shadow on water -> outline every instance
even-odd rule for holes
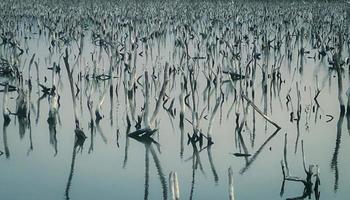
[[[76,154],[80,151],[82,151],[85,140],[86,139],[78,138],[76,135],[73,148],[72,157],[71,161],[69,174],[66,186],[65,193],[65,199],[68,200],[70,199],[70,190],[73,178],[75,167]]]
[[[56,137],[57,132],[56,128],[57,120],[56,113],[53,112],[55,111],[50,111],[49,114],[49,118],[48,116],[47,122],[49,126],[49,135],[50,144],[53,146],[54,150],[54,155],[56,156],[58,152],[57,145],[57,135]]]
[[[189,199],[192,200],[194,195],[195,184],[196,176],[196,172],[198,168],[200,169],[202,173],[204,173],[203,168],[200,157],[198,149],[196,145],[192,140],[191,143],[193,148],[192,163],[192,178],[190,191],[190,195]]]
[[[3,138],[4,150],[6,158],[10,158],[10,152],[8,144],[7,133],[7,127],[8,127],[10,123],[10,119],[6,120],[5,120],[3,124]],[[1,154],[2,156],[2,151]]]
[[[125,168],[127,164],[128,158],[129,141],[129,137],[128,136],[130,132],[130,124],[129,122],[126,129],[126,133],[125,136],[126,134],[125,144],[124,155],[123,164],[123,168]],[[127,119],[129,119],[128,116]]]
[[[155,150],[154,149],[153,145],[157,145],[158,151],[159,149],[159,145],[154,139],[150,137],[154,132],[149,133],[150,130],[144,130],[146,131],[141,130],[146,135],[138,134],[132,134],[136,132],[133,132],[126,137],[130,137],[134,139],[145,146],[145,174],[144,195],[144,200],[149,199],[148,194],[149,196],[149,154],[150,152],[152,157],[156,168],[161,186],[163,196],[162,196],[164,200],[168,200],[168,196],[167,183],[166,178],[162,168],[161,163]]]
[[[321,182],[320,181],[320,175],[319,166],[309,165],[308,169],[307,170],[304,151],[304,144],[302,140],[301,142],[301,146],[302,152],[301,152],[303,163],[303,169],[305,173],[306,177],[304,179],[297,176],[295,176],[291,175],[287,159],[287,132],[285,135],[284,145],[283,158],[281,161],[281,166],[283,175],[283,179],[280,192],[280,194],[281,198],[284,194],[284,190],[286,181],[291,182],[293,182],[302,183],[304,187],[302,195],[300,196],[285,199],[289,200],[305,199],[306,198],[311,199],[312,194],[314,193],[314,198],[317,200],[321,199],[320,198],[320,194],[319,187]],[[316,168],[314,171],[314,167]]]
[[[330,165],[331,167],[331,169],[334,173],[334,189],[335,193],[338,189],[339,185],[339,176],[338,161],[338,157],[340,146],[342,134],[342,127],[345,114],[345,111],[343,111],[342,113],[341,111],[337,124],[336,139],[335,146],[333,154]],[[348,113],[347,116],[348,118]]]
[[[208,158],[210,164],[211,170],[212,171],[214,180],[216,184],[218,184],[219,178],[218,173],[217,175],[217,171],[214,164],[215,163],[212,156],[211,150],[211,146],[212,145],[208,146],[207,150]]]
[[[298,182],[304,186],[301,195],[289,199],[315,198],[320,199],[319,165],[306,166],[304,145],[315,145],[328,142],[326,137],[320,136],[314,139],[314,134],[321,131],[324,126],[335,130],[335,149],[327,149],[332,156],[329,164],[335,180],[329,185],[327,181],[321,193],[339,193],[342,173],[340,150],[347,147],[341,131],[346,117],[347,129],[350,135],[350,89],[346,92],[348,103],[345,107],[343,86],[349,83],[349,10],[342,4],[295,2],[291,4],[280,3],[276,1],[263,3],[237,1],[212,3],[208,2],[148,1],[141,5],[138,1],[112,3],[107,0],[84,5],[80,2],[66,10],[69,1],[41,4],[31,9],[26,2],[42,2],[38,0],[15,1],[0,1],[0,85],[4,94],[2,135],[4,152],[0,151],[0,156],[13,159],[22,149],[14,145],[24,143],[28,155],[34,151],[33,143],[37,144],[35,151],[54,152],[55,159],[60,159],[61,149],[66,148],[65,137],[57,134],[69,124],[74,132],[74,143],[64,197],[70,199],[77,156],[82,151],[86,137],[81,124],[88,123],[90,134],[88,154],[93,157],[94,149],[102,150],[112,144],[109,140],[116,132],[118,150],[120,130],[125,131],[125,142],[121,148],[121,168],[128,169],[128,160],[141,158],[129,149],[133,139],[145,147],[144,160],[144,199],[150,199],[153,162],[161,188],[155,191],[162,199],[170,199],[169,193],[173,192],[172,183],[167,181],[161,162],[175,162],[171,167],[182,169],[183,163],[191,163],[191,177],[187,177],[189,188],[184,192],[190,199],[205,198],[210,191],[200,190],[199,186],[208,167],[211,190],[222,189],[224,179],[220,171],[238,163],[241,168],[237,171],[230,167],[228,171],[230,199],[234,199],[233,185],[234,171],[245,177],[262,173],[259,169],[264,166],[257,159],[275,160],[278,150],[272,151],[272,146],[281,147],[280,141],[272,141],[281,130],[295,133],[288,144],[285,134],[283,157],[281,163],[283,178],[280,194],[282,198],[287,182]],[[304,174],[299,177],[290,175],[290,168],[297,167],[301,162],[287,162],[287,145],[291,146],[295,157],[301,153]],[[175,145],[162,146],[172,156],[174,152],[178,156],[160,159],[160,137],[166,140],[165,144],[175,141]],[[230,159],[220,159],[214,156],[227,154],[227,148],[233,148],[236,152],[232,155],[242,158],[237,163]],[[254,181],[241,183],[245,188],[242,192],[258,191],[262,188]],[[39,138],[41,126],[48,126],[48,140]],[[339,103],[340,114],[336,125],[332,123],[334,110]],[[19,133],[19,142],[12,144],[12,132]],[[327,102],[335,99],[338,92],[338,102],[333,106],[326,106]],[[307,152],[308,156],[318,154],[321,150],[316,148]],[[267,172],[272,172],[280,167],[276,161]],[[229,137],[226,148],[218,146]],[[42,123],[43,113],[48,111],[48,118]],[[41,162],[44,157],[33,156],[33,160]],[[106,155],[119,156],[112,151],[105,151]],[[249,171],[254,162],[258,171]],[[33,165],[23,166],[28,171],[33,170]],[[127,178],[134,181],[136,174],[130,174]],[[268,145],[272,154],[264,154]],[[36,149],[45,145],[51,150]],[[334,86],[333,80],[337,81],[338,91]],[[15,92],[7,101],[9,92]],[[174,180],[176,173],[171,173],[170,177]],[[60,109],[61,95],[64,106]],[[318,86],[318,76],[323,86]],[[186,170],[177,172],[186,175]],[[129,186],[135,183],[122,183]],[[71,123],[69,116],[75,118]],[[348,187],[348,180],[343,187]],[[232,128],[235,122],[234,135]]]
[[[265,147],[270,141],[280,130],[281,129],[277,129],[276,131],[269,136],[257,150],[250,158],[246,158],[246,163],[245,165],[240,171],[241,174],[245,173],[254,162],[256,159],[258,157]],[[248,152],[245,154],[249,154]]]
[[[236,131],[235,131],[238,137],[238,143],[243,150],[243,153],[233,154],[239,156],[243,156],[245,160],[245,166],[240,170],[240,174],[244,174],[245,173],[260,154],[265,147],[270,141],[281,129],[281,127],[270,119],[267,115],[262,112],[255,104],[244,95],[242,93],[242,97],[247,101],[247,104],[244,110],[244,117],[242,121],[238,127],[236,127]],[[249,105],[253,107],[255,112],[259,113],[266,121],[267,122],[271,123],[272,125],[276,127],[276,129],[257,149],[255,153],[251,154],[249,153],[243,137],[242,134],[243,126],[246,122],[246,118],[248,110]]]
[[[338,97],[339,105],[340,109],[340,113],[336,128],[336,139],[335,146],[332,158],[330,165],[331,165],[331,170],[334,171],[334,192],[338,192],[337,191],[339,187],[339,177],[338,158],[339,152],[342,135],[342,128],[344,117],[346,112],[343,97],[343,84],[342,77],[343,77],[341,64],[340,64],[342,52],[342,45],[338,45],[338,48],[334,52],[332,56],[333,63],[333,67],[335,68],[337,75]],[[339,33],[338,43],[342,41],[342,37]]]

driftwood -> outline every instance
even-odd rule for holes
[[[241,96],[247,101],[249,105],[251,105],[254,109],[256,111],[265,119],[270,123],[275,126],[279,131],[281,128],[278,124],[273,121],[263,112],[249,99],[248,98],[247,96],[242,93]]]
[[[315,165],[309,165],[308,170],[306,166],[306,165],[304,149],[304,144],[302,140],[301,143],[302,152],[303,168],[306,175],[305,179],[295,176],[290,175],[290,173],[287,160],[287,134],[285,134],[284,149],[284,156],[282,161],[281,159],[281,165],[283,176],[283,180],[280,195],[282,196],[284,192],[284,188],[285,184],[286,181],[297,182],[303,183],[304,187],[303,193],[300,197],[290,198],[293,199],[302,199],[309,198],[310,200],[313,191],[314,191],[315,199],[319,199],[320,195],[319,186],[320,185],[319,168],[317,164],[316,166],[316,170],[314,170]],[[312,179],[314,178],[315,176],[315,184],[314,184]]]

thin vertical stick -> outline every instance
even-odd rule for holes
[[[145,90],[145,95],[144,112],[144,124],[145,126],[149,126],[149,86],[148,71],[145,71],[145,80],[144,84]]]
[[[233,175],[233,171],[231,167],[229,167],[228,171],[229,187],[229,200],[233,200],[235,199],[234,196],[234,186]]]
[[[169,66],[167,62],[165,65],[164,74],[164,78],[162,87],[158,97],[158,99],[156,103],[156,106],[154,112],[152,116],[149,124],[153,124],[158,113],[159,113],[159,109],[163,98],[164,97],[166,88],[169,81],[168,74],[168,70]]]
[[[65,51],[65,56],[63,57],[67,73],[69,81],[71,93],[73,104],[73,109],[74,113],[75,121],[76,128],[80,128],[79,121],[77,116],[76,107],[76,99],[74,97],[75,94],[74,91],[73,76],[72,78],[73,69],[71,72],[68,60],[68,48],[66,48]]]
[[[175,172],[170,172],[169,177],[170,189],[172,196],[172,200],[179,200],[180,198],[179,186],[178,181],[177,173]]]

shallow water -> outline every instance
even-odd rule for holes
[[[222,38],[233,44],[236,36],[248,35],[249,41],[233,49],[240,52],[240,58],[231,60],[223,55],[230,50],[215,39],[223,34],[222,24],[210,18],[208,12],[192,20],[183,16],[168,20],[161,18],[162,25],[150,22],[134,21],[139,38],[158,28],[166,33],[149,41],[148,50],[142,42],[134,51],[129,42],[128,27],[119,26],[122,16],[115,25],[120,30],[114,32],[119,41],[126,36],[125,49],[108,49],[125,53],[130,52],[131,61],[126,61],[113,54],[112,60],[104,49],[92,42],[92,32],[101,32],[101,27],[90,21],[88,28],[84,30],[83,49],[79,56],[78,42],[72,41],[68,44],[57,43],[53,48],[50,41],[58,39],[47,27],[39,35],[38,18],[3,18],[2,23],[14,20],[17,27],[15,31],[16,39],[22,48],[27,49],[18,59],[27,101],[27,117],[22,118],[10,114],[11,122],[7,125],[1,116],[0,150],[4,153],[0,156],[0,199],[171,199],[169,172],[176,171],[179,181],[180,199],[229,199],[228,167],[232,167],[235,199],[286,199],[303,195],[304,183],[285,181],[283,195],[281,191],[283,180],[281,165],[284,155],[284,141],[287,136],[287,158],[290,174],[305,179],[306,175],[303,168],[302,142],[304,146],[306,165],[318,165],[320,172],[320,199],[347,199],[349,195],[350,175],[347,171],[350,161],[346,156],[350,149],[350,133],[349,100],[346,94],[349,87],[349,64],[344,64],[341,73],[329,69],[332,50],[323,58],[318,57],[318,49],[312,47],[312,20],[295,19],[296,26],[282,27],[281,35],[287,31],[300,30],[304,27],[305,34],[303,42],[292,35],[289,49],[284,39],[279,51],[274,49],[266,50],[260,49],[263,44],[260,34],[256,47],[261,56],[248,65],[251,58],[255,33],[248,31],[250,24],[260,24],[257,29],[266,33],[269,39],[277,37],[273,22],[281,22],[282,18],[267,19],[265,23],[271,27],[267,30],[258,17],[245,21],[244,14],[236,10],[242,17],[243,26],[239,26],[240,16],[223,22],[232,32]],[[174,117],[161,106],[154,127],[159,130],[151,137],[157,142],[144,143],[127,136],[135,130],[136,118],[144,114],[144,71],[148,71],[150,83],[150,117],[154,109],[163,79],[163,70],[166,62],[177,71],[171,74],[166,90],[168,101],[164,106],[168,109],[173,98],[176,113]],[[209,132],[214,143],[208,146],[205,138],[202,146],[188,144],[188,136],[193,134],[191,107],[186,106],[184,127],[179,126],[181,85],[184,76],[189,77],[187,66],[195,67],[194,73],[198,75],[195,95],[198,115],[203,111],[205,117],[200,120],[199,128],[206,136]],[[58,109],[56,126],[48,123],[50,95],[44,96],[36,80],[39,74],[39,83],[52,87],[52,64],[57,63],[62,70],[54,75],[60,105]],[[75,145],[75,121],[70,86],[63,58],[67,47],[69,51],[69,63],[73,68],[74,90],[80,127],[87,137],[83,145]],[[193,29],[186,37],[208,31],[209,39],[189,39],[188,53],[191,57],[204,55],[205,59],[191,59],[181,58],[184,51],[174,43],[182,33],[173,31],[183,23],[189,23]],[[90,94],[93,102],[93,119],[99,100],[104,99],[101,106],[102,119],[91,128],[87,101]],[[269,118],[280,126],[280,130],[267,121],[240,96],[241,92],[248,96]],[[329,5],[308,5],[307,9],[299,11],[304,18],[308,9],[315,9],[315,16],[319,17]],[[16,112],[18,92],[9,92],[7,109]],[[14,50],[7,45],[1,45],[0,57],[10,60]],[[344,35],[341,58],[344,60],[349,57],[349,37]],[[131,101],[124,92],[130,79],[137,88]],[[214,81],[210,82],[211,94],[209,98],[206,77],[210,73],[214,76],[219,73],[217,81],[221,85],[216,87]],[[230,81],[230,75],[220,72],[229,70],[246,75],[245,79]],[[18,78],[1,77],[0,81],[21,88]],[[94,80],[91,75],[107,74],[112,64],[112,79]],[[211,129],[207,128],[218,98],[220,102]],[[125,62],[132,69],[135,60],[135,78],[125,71]],[[340,109],[339,92],[349,112],[341,113]],[[274,62],[281,78],[281,82],[271,74]],[[38,63],[38,73],[33,63],[30,72],[28,65],[35,52],[34,61]],[[89,9],[77,4],[68,14],[60,14],[67,17],[77,9]],[[297,94],[300,90],[300,120],[296,120],[296,114],[299,106]],[[338,6],[328,12],[330,16],[342,9],[340,4],[333,4]],[[211,56],[205,42],[216,45]],[[235,156],[234,153],[244,153],[245,147],[250,156],[244,157]],[[217,12],[226,5],[221,3],[216,10],[207,2],[209,8]],[[78,25],[73,25],[77,20],[72,18],[73,22],[59,23],[71,25],[81,31]],[[333,24],[348,22],[338,16]],[[336,40],[336,31],[331,30],[329,37]],[[131,120],[131,126],[128,132],[126,115]],[[32,92],[28,91],[28,79],[32,81]],[[299,54],[302,47],[310,52],[303,55]],[[321,91],[315,102],[314,97],[318,87]],[[242,4],[248,10],[256,4]],[[330,29],[329,24],[318,30],[323,31]],[[287,50],[291,50],[292,58],[287,58]],[[255,64],[256,73],[254,78],[251,71]],[[239,9],[239,5],[229,4],[233,8]],[[188,81],[188,95],[192,91]],[[240,132],[237,126],[242,123],[243,127]],[[188,102],[192,106],[193,102],[190,95]],[[292,122],[289,115],[292,111],[294,115]],[[286,11],[287,7],[279,6],[282,11]],[[96,19],[102,21],[103,17],[97,15]],[[197,50],[197,42],[201,42],[201,46]],[[113,17],[107,17],[107,21],[112,21]],[[317,199],[312,191],[311,198]],[[334,46],[333,39],[328,45]],[[291,99],[287,104],[288,93]],[[277,9],[270,7],[272,13]],[[32,22],[32,29],[27,28]],[[110,30],[110,23],[106,29]]]

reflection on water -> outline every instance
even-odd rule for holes
[[[350,179],[347,169],[350,163],[346,156],[349,146],[350,124],[349,10],[346,3],[314,3],[308,2],[270,3],[221,1],[215,3],[209,2],[147,1],[142,4],[135,2],[111,2],[107,0],[97,3],[87,0],[88,4],[65,1],[53,4],[49,1],[23,0],[0,2],[1,41],[0,46],[0,90],[3,116],[0,120],[2,130],[0,147],[1,199],[148,199],[347,199]]]

